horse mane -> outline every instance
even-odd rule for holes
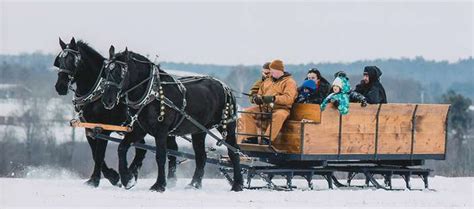
[[[151,61],[146,57],[142,55],[132,51],[129,51],[130,56],[140,61],[154,63]],[[122,60],[124,59],[123,56],[125,56],[125,53],[123,52],[119,52],[116,57]],[[155,64],[160,72],[165,72],[161,69],[161,65],[159,64]]]
[[[89,44],[81,40],[80,40],[76,43],[77,45],[79,50],[81,50],[85,52],[84,54],[87,54],[90,58],[94,58],[101,59],[96,61],[101,62],[105,59],[99,52],[96,51],[96,50],[89,46]]]
[[[142,61],[151,62],[149,59],[142,55],[134,52],[132,51],[128,52],[130,53],[132,57],[134,57],[139,60]]]

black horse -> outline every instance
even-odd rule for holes
[[[225,142],[233,147],[237,146],[235,133],[236,125],[235,117],[236,109],[235,98],[230,90],[223,83],[209,77],[187,78],[177,80],[162,70],[143,56],[127,50],[123,52],[115,54],[115,50],[112,45],[109,50],[109,63],[106,67],[106,82],[102,99],[105,107],[110,109],[122,101],[133,109],[132,114],[136,116],[137,122],[146,132],[155,137],[156,149],[156,159],[158,166],[158,173],[157,182],[149,189],[161,192],[165,191],[166,183],[165,175],[166,139],[169,135],[182,136],[190,133],[192,137],[192,144],[195,154],[196,169],[189,187],[201,188],[206,159],[205,144],[206,130],[216,127],[221,133],[226,132]],[[227,149],[234,169],[234,181],[232,187],[232,191],[241,191],[243,183],[238,153]],[[204,126],[204,130],[199,128],[190,121],[194,119]],[[129,140],[123,140],[122,143],[132,143],[133,138]],[[119,163],[124,163],[123,156],[119,158]],[[184,117],[187,114],[190,118]]]
[[[69,44],[65,44],[60,38],[59,42],[62,50],[55,60],[54,65],[59,68],[58,78],[55,87],[59,95],[66,95],[70,86],[75,83],[76,87],[73,102],[81,120],[89,122],[111,124],[119,125],[127,121],[127,107],[121,104],[112,109],[105,109],[99,99],[101,95],[100,84],[99,80],[104,76],[103,71],[103,66],[105,58],[87,44],[81,41],[76,42],[73,37]],[[86,129],[86,137],[91,149],[93,158],[95,163],[94,170],[90,178],[86,183],[97,188],[99,184],[101,176],[101,171],[108,180],[114,185],[120,186],[119,181],[121,177],[123,184],[127,189],[132,187],[136,181],[131,181],[132,175],[136,179],[146,153],[145,150],[136,149],[136,155],[130,167],[130,173],[121,172],[123,176],[119,177],[118,173],[111,168],[108,168],[104,160],[107,145],[107,141],[103,140],[97,140],[93,138],[91,129]],[[125,134],[125,138],[131,138],[140,143],[144,143],[144,136],[147,134],[140,128],[134,128],[133,132]],[[176,167],[176,157],[170,157],[169,167]],[[175,141],[169,141],[170,149],[177,150],[177,145]],[[167,176],[175,181],[176,177],[174,173],[175,169],[170,169],[171,173]],[[111,133],[104,130],[103,134],[109,135]],[[119,170],[129,170],[128,168],[123,168],[119,167]]]

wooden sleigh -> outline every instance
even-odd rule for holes
[[[351,103],[348,115],[340,115],[336,108],[330,105],[322,113],[318,104],[294,104],[289,118],[285,123],[278,137],[270,146],[241,143],[246,136],[238,135],[238,144],[243,151],[253,152],[287,154],[288,159],[301,160],[399,160],[444,159],[446,152],[448,105],[440,104],[386,104],[370,105],[361,108],[360,104]],[[242,131],[242,125],[239,120],[238,133]],[[312,122],[301,122],[304,118]]]

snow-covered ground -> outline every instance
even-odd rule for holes
[[[114,187],[103,179],[99,188],[91,188],[83,184],[84,179],[79,179],[65,171],[57,171],[51,176],[51,171],[33,170],[28,177],[23,179],[11,178],[0,178],[0,208],[101,208],[224,208],[349,208],[363,208],[367,207],[378,208],[417,208],[421,207],[432,208],[474,208],[474,177],[459,178],[431,177],[430,182],[431,190],[410,191],[406,190],[398,191],[388,191],[369,189],[340,189],[328,190],[325,180],[314,180],[316,190],[307,190],[304,180],[298,179],[293,182],[300,188],[292,192],[263,190],[245,190],[239,193],[229,191],[230,187],[224,179],[204,179],[202,190],[185,189],[185,185],[189,183],[189,179],[179,179],[177,185],[163,193],[149,192],[149,187],[156,181],[152,179],[140,179],[135,187],[130,190]],[[415,188],[422,188],[421,179],[411,179]],[[394,186],[402,188],[403,183],[402,179],[394,179]],[[363,183],[357,180],[353,183]]]

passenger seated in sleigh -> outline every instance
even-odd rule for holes
[[[260,144],[268,145],[272,142],[274,142],[284,123],[290,114],[291,108],[297,96],[297,86],[295,81],[289,73],[284,71],[284,63],[280,60],[273,60],[269,65],[271,76],[262,82],[258,91],[252,98],[255,105],[245,109],[244,111],[250,113],[242,113],[240,120],[242,125],[242,129],[241,133],[249,135],[253,135],[242,141],[244,143],[259,144],[259,138],[255,136],[259,135],[263,135],[267,137],[261,137]],[[261,112],[271,113],[272,118],[271,125],[270,124],[265,127],[265,134],[259,134],[258,131],[264,125],[257,122],[262,121],[260,117],[265,116],[260,113]]]

